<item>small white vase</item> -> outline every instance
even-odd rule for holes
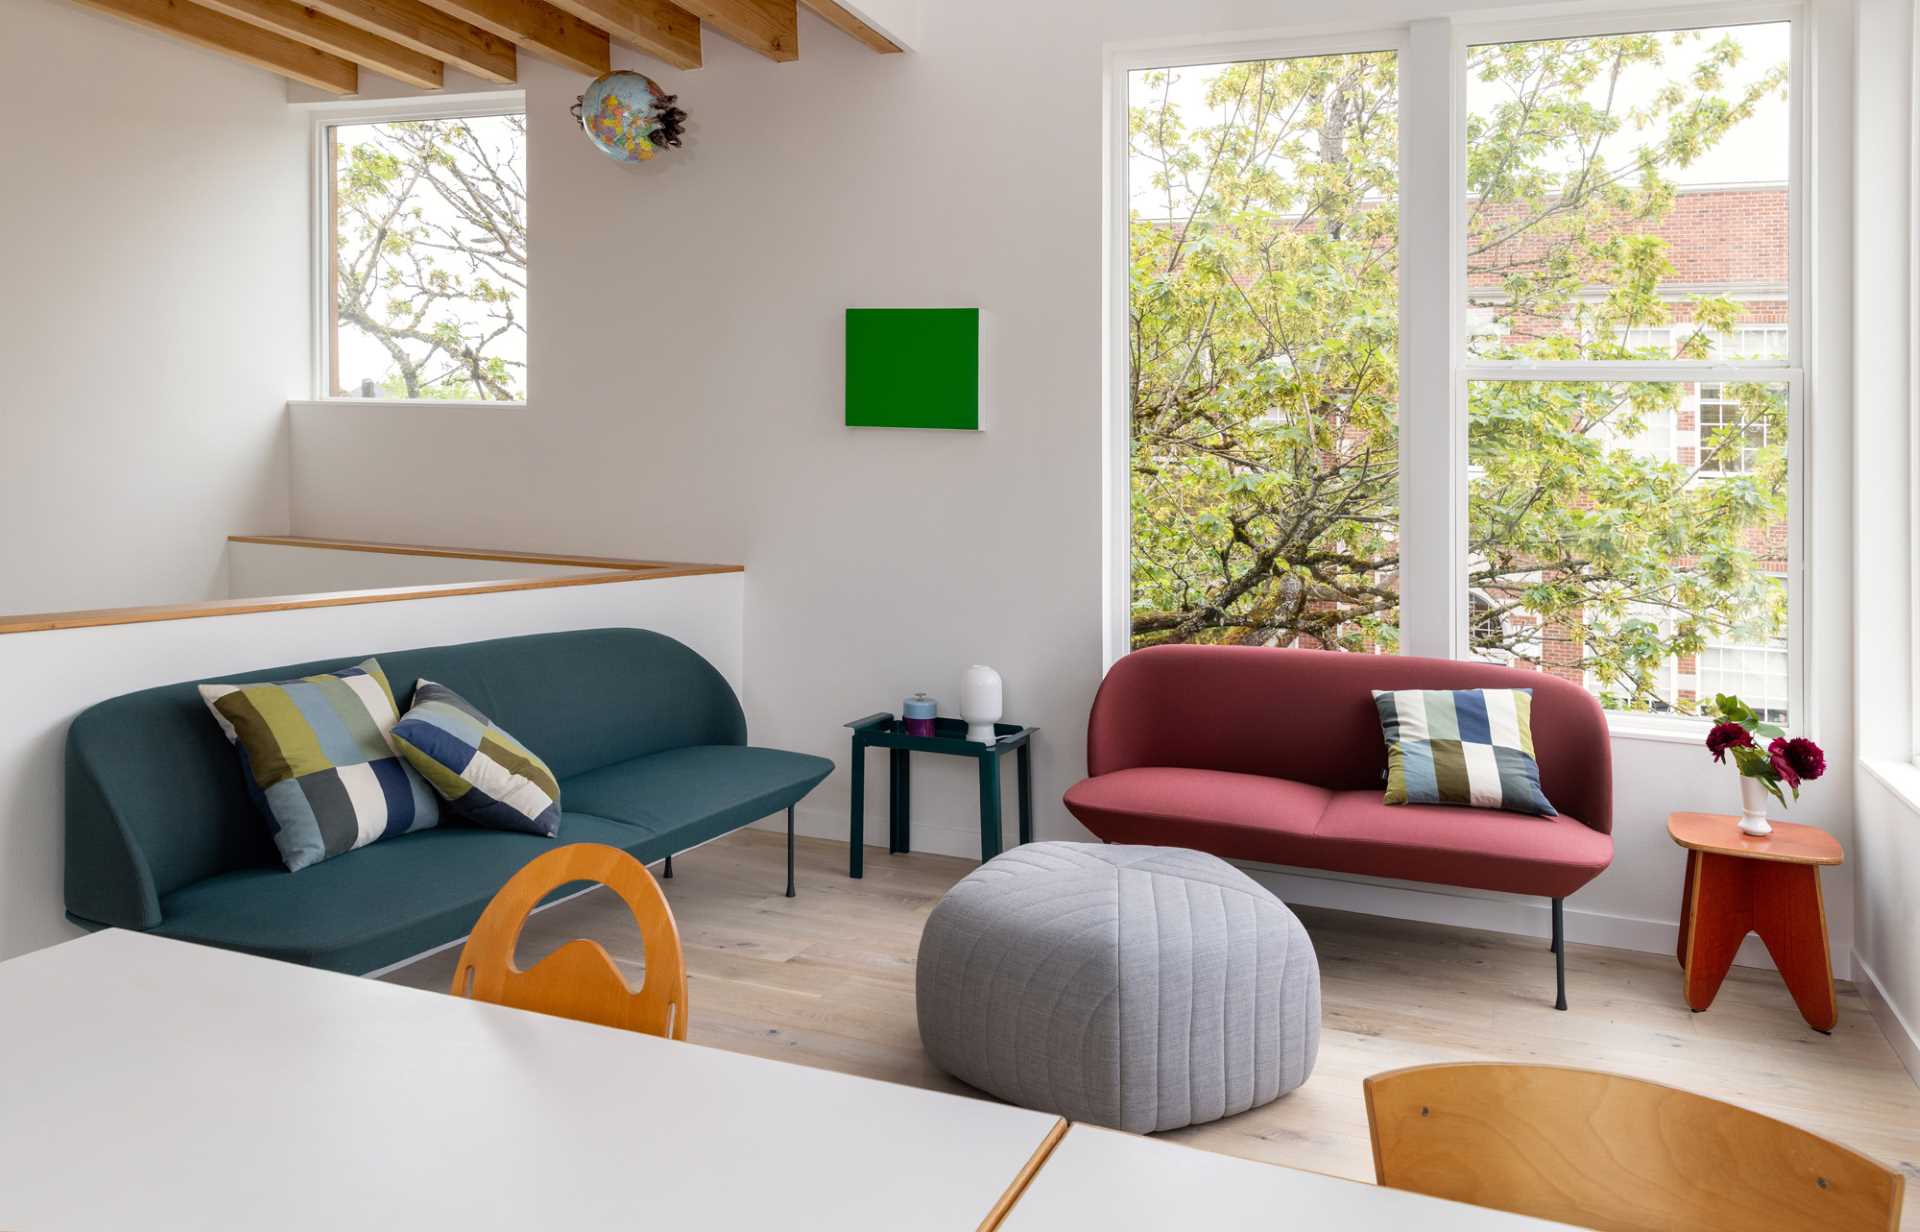
[[[1739,828],[1743,834],[1756,837],[1767,836],[1773,831],[1766,815],[1769,795],[1761,780],[1742,775],[1739,778],[1743,811],[1739,823]]]
[[[1003,715],[1003,683],[999,673],[984,665],[974,665],[967,668],[963,676],[960,704],[961,717],[969,724],[966,738],[973,742],[991,744],[997,739],[994,725]]]

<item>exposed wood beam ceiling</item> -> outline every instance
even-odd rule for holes
[[[358,66],[348,60],[184,0],[77,0],[84,5],[225,54],[334,94],[351,95],[358,91]]]
[[[871,26],[834,0],[804,0],[806,7],[843,32],[863,43],[876,52],[884,54],[900,53],[903,49],[887,36]]]
[[[517,82],[517,55],[515,45],[467,22],[452,17],[417,0],[309,0],[321,12],[462,69],[485,80],[507,84]]]
[[[605,30],[614,42],[656,57],[677,68],[694,70],[702,65],[700,21],[686,10],[666,0],[553,0],[554,5],[582,20]]]
[[[683,70],[702,65],[702,24],[770,59],[787,62],[798,58],[797,7],[800,2],[832,25],[877,52],[892,53],[903,49],[836,0],[430,0],[96,0],[75,2],[244,61],[333,94],[355,95],[361,67],[423,89],[440,89],[448,65],[491,82],[515,83],[520,48],[589,77],[609,71],[612,43],[637,50]]]
[[[451,16],[470,23],[533,54],[593,78],[610,71],[610,47],[607,33],[541,0],[429,0],[432,5]]]
[[[443,83],[443,63],[432,57],[289,0],[198,0],[204,7],[318,49],[403,82],[427,89],[439,89]]]
[[[726,36],[776,61],[790,61],[798,58],[797,17],[795,0],[676,0],[679,6]]]

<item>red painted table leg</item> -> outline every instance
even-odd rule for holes
[[[1830,1032],[1837,1023],[1837,1009],[1818,868],[1814,866],[1755,862],[1750,875],[1754,926],[1774,960],[1804,1019],[1816,1030]]]
[[[1729,970],[1740,943],[1752,928],[1745,861],[1695,852],[1690,862],[1692,869],[1689,925],[1685,939],[1685,998],[1695,1012],[1708,1009]]]
[[[1818,868],[1814,866],[1750,860],[1695,851],[1689,853],[1689,879],[1683,896],[1681,949],[1687,1004],[1697,1012],[1709,1008],[1725,978],[1739,946],[1749,932],[1759,933],[1806,1022],[1817,1030],[1830,1032],[1838,1020]]]
[[[1698,853],[1689,850],[1683,880],[1683,890],[1679,921],[1679,928],[1676,959],[1684,969],[1686,964],[1693,905],[1693,884]]]

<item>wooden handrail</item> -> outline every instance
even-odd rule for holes
[[[476,549],[283,535],[255,535],[237,534],[228,536],[228,542],[394,555],[404,555],[484,561],[583,567],[597,569],[642,569],[708,567],[694,562],[643,560],[568,553],[549,553],[509,549]]]
[[[0,616],[0,635],[343,606],[653,580],[678,577],[744,572],[743,565],[685,564],[591,572],[557,577],[469,583],[454,583],[231,600],[214,600],[174,604]]]

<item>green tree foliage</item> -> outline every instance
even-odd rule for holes
[[[340,325],[377,341],[391,361],[378,389],[385,397],[515,400],[525,395],[524,355],[527,246],[524,171],[525,117],[511,116],[387,123],[340,130],[336,162],[336,304]]]
[[[1165,641],[1273,642],[1392,652],[1398,645],[1397,97],[1394,57],[1366,53],[1230,65],[1208,79],[1203,105],[1185,104],[1170,73],[1137,76],[1130,123],[1136,180],[1131,238],[1133,633],[1136,646]],[[1651,420],[1675,408],[1686,387],[1668,382],[1499,381],[1477,383],[1470,393],[1469,555],[1477,650],[1536,655],[1542,626],[1562,630],[1623,706],[1648,705],[1659,664],[1734,628],[1770,632],[1783,602],[1761,564],[1766,530],[1785,520],[1785,404],[1780,386],[1730,385],[1741,416],[1704,445],[1696,467],[1629,446]],[[1500,102],[1475,111],[1468,133],[1468,252],[1476,353],[1487,358],[1577,359],[1700,358],[1736,317],[1731,300],[1699,296],[1686,303],[1672,352],[1628,348],[1629,330],[1674,324],[1658,288],[1673,268],[1655,225],[1673,209],[1672,174],[1715,146],[1785,84],[1783,66],[1733,86],[1739,43],[1681,34],[1576,39],[1473,49],[1468,69]],[[1742,446],[1764,424],[1768,445],[1742,474],[1701,480]],[[1660,89],[1623,102],[1622,77],[1682,60]],[[1632,156],[1612,166],[1605,155],[1631,141]]]

